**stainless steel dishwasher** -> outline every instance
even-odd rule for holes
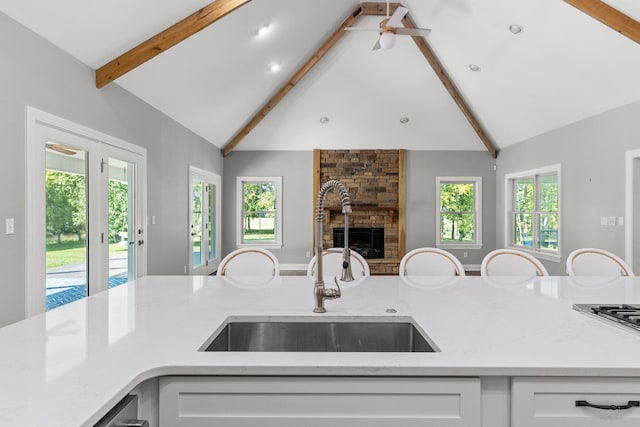
[[[148,421],[137,419],[138,415],[138,396],[132,394],[126,396],[107,413],[94,427],[149,427]]]

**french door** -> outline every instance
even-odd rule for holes
[[[194,167],[190,167],[190,197],[189,214],[190,228],[189,275],[210,275],[216,270],[220,260],[221,244],[220,232],[221,224],[221,176]]]
[[[29,108],[27,114],[27,223],[26,310],[28,317],[130,281],[146,273],[146,265],[144,239],[146,153],[144,149],[37,110]]]
[[[140,194],[142,190],[139,177],[143,162],[141,154],[104,144],[101,148],[101,196],[103,204],[101,211],[108,214],[101,216],[102,223],[101,228],[107,232],[101,235],[101,243],[108,242],[108,255],[99,257],[103,263],[102,271],[107,271],[107,281],[109,288],[133,280],[139,276],[138,271],[146,251],[142,250],[145,244],[145,236],[144,219]]]

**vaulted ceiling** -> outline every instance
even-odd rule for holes
[[[315,148],[402,148],[420,150],[486,150],[488,146],[456,103],[411,37],[399,36],[393,49],[371,51],[378,34],[374,32],[349,32],[342,36],[273,109],[262,110],[264,104],[277,94],[361,3],[353,0],[252,0],[110,83],[119,85],[222,149],[255,117],[269,113],[233,148],[237,150],[309,150]],[[578,0],[403,0],[415,25],[433,30],[426,39],[451,82],[493,146],[499,149],[640,99],[640,44],[569,4]],[[0,0],[0,10],[97,71],[115,58],[211,3],[211,0],[113,0],[109,2],[89,2],[85,0]],[[609,4],[628,17],[620,31],[637,31],[640,7],[635,0],[607,0]],[[353,25],[376,29],[382,17],[363,16]],[[258,37],[256,30],[268,24],[269,33]],[[508,29],[514,23],[524,30],[516,35]],[[272,64],[279,64],[279,71],[271,71]],[[480,71],[469,69],[473,63]]]

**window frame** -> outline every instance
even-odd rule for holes
[[[482,236],[483,223],[482,220],[482,176],[438,176],[436,179],[436,195],[435,199],[436,221],[436,247],[446,249],[481,249],[483,245]],[[475,242],[471,243],[466,243],[442,242],[441,237],[441,194],[440,190],[443,183],[464,184],[469,183],[474,185],[474,218]]]
[[[554,164],[548,166],[507,174],[505,176],[505,247],[523,251],[541,259],[557,262],[561,262],[562,258],[562,205],[561,164]],[[539,220],[540,214],[549,213],[540,211],[540,192],[539,178],[545,176],[557,174],[558,196],[558,208],[557,213],[558,219],[557,242],[557,250],[555,251],[538,247],[539,245]],[[528,247],[514,244],[514,232],[515,198],[515,184],[516,180],[524,178],[533,178],[534,184],[534,195],[533,228],[532,232],[533,240],[532,247]]]
[[[282,219],[282,176],[261,177],[247,176],[237,176],[236,193],[237,208],[236,217],[237,222],[236,245],[240,247],[282,248],[282,232],[283,228]],[[276,193],[275,200],[275,213],[274,240],[265,242],[248,243],[243,241],[244,213],[244,183],[269,183],[274,185]]]

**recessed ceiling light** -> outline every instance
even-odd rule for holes
[[[409,122],[410,119],[407,117],[401,117],[399,120],[401,124],[405,124]]]
[[[277,72],[280,68],[280,64],[275,63],[271,65],[269,69],[270,69],[271,72]]]
[[[511,24],[509,27],[509,31],[515,35],[521,34],[523,32],[523,28],[520,25],[516,24]]]
[[[271,27],[267,24],[260,27],[256,30],[256,34],[258,37],[263,36],[269,32],[270,28]]]
[[[469,69],[475,72],[479,72],[481,69],[478,65],[474,64],[470,64],[469,67]]]
[[[321,117],[320,117],[319,121],[321,122],[319,123],[325,124],[329,122],[329,118],[325,116]]]

